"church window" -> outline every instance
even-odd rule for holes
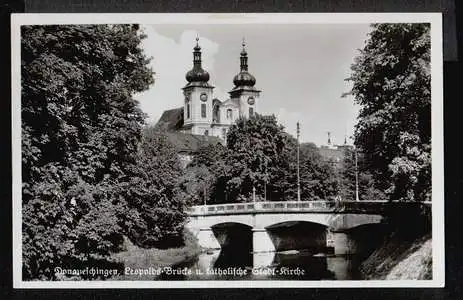
[[[230,119],[228,120],[232,119],[232,109],[227,109],[227,119]]]
[[[191,118],[190,117],[190,104],[191,103],[187,102],[186,109],[187,115],[187,119]]]
[[[202,118],[206,118],[207,114],[206,116],[206,104],[201,104],[201,116]]]
[[[213,121],[213,122],[220,123],[220,109],[219,105],[216,105],[215,107],[214,105]]]
[[[253,116],[254,114],[254,112],[253,107],[249,107],[249,116]]]

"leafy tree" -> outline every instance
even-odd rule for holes
[[[25,279],[55,279],[54,267],[59,266],[64,268],[108,263],[107,258],[110,253],[119,250],[126,225],[127,204],[121,193],[129,184],[134,173],[144,115],[132,95],[147,89],[153,83],[152,72],[147,66],[149,61],[139,47],[143,36],[136,25],[105,25],[83,26],[55,26],[22,26],[21,53],[22,115],[23,247],[23,273]]]
[[[227,137],[227,150],[223,160],[217,160],[214,166],[216,178],[211,200],[219,203],[230,202],[243,202],[252,201],[253,186],[256,190],[256,200],[280,201],[297,199],[297,159],[296,155],[297,143],[295,139],[284,131],[283,127],[277,123],[275,116],[265,116],[257,115],[251,118],[238,120],[236,124],[231,127]],[[328,165],[323,163],[316,147],[305,146],[301,148],[301,161],[300,165],[301,175],[301,194],[303,198],[312,200],[323,199],[336,193],[335,177],[332,168]]]
[[[179,187],[183,194],[183,199],[188,203],[192,205],[203,205],[204,203],[209,204],[214,183],[216,179],[215,175],[204,165],[196,166],[190,166],[186,168],[184,174],[180,178],[179,183]]]
[[[277,124],[275,116],[263,116],[257,115],[248,119],[240,118],[230,129],[227,136],[227,154],[223,168],[223,176],[219,180],[220,183],[225,183],[224,198],[226,193],[227,202],[239,202],[250,201],[252,197],[253,186],[257,189],[259,195],[263,194],[264,187],[265,183],[269,181],[272,170],[278,163],[286,142],[287,136],[284,132],[282,126]]]
[[[300,163],[301,197],[304,200],[329,200],[338,195],[338,181],[335,170],[331,164],[323,160],[317,148],[314,144],[301,145],[300,154]]]
[[[352,66],[352,74],[348,80],[353,82],[352,94],[361,108],[355,130],[355,144],[365,154],[368,167],[380,188],[386,190],[390,198],[420,201],[429,199],[431,191],[431,146],[430,141],[431,101],[430,84],[431,80],[430,67],[430,24],[374,24],[366,44]]]
[[[179,196],[177,185],[178,179],[183,172],[175,147],[171,144],[166,136],[152,127],[148,127],[144,129],[137,156],[137,161],[134,172],[135,176],[131,178],[126,187],[124,197],[127,202],[128,210],[127,219],[128,234],[132,242],[141,247],[152,247],[165,248],[178,246],[183,244],[182,236],[183,228],[186,217],[186,208],[187,202]]]
[[[220,169],[219,167],[224,160],[226,149],[222,144],[209,144],[198,149],[197,153],[193,157],[192,161],[188,164],[178,182],[182,197],[188,203],[192,205],[201,205],[205,203],[213,203],[215,202],[210,200],[214,197],[213,193],[214,185],[217,179]]]
[[[356,181],[358,181],[358,186],[359,200],[382,200],[386,198],[386,195],[380,190],[376,188],[377,185],[371,173],[365,168],[363,155],[360,153],[357,154],[357,166],[356,163],[355,150],[347,148],[344,151],[342,167],[339,173],[340,191],[340,195],[343,200],[348,200],[352,201],[356,199]],[[356,177],[356,172],[358,172],[358,180]]]
[[[316,145],[312,143],[304,143],[300,145],[299,164],[300,178],[301,200],[305,201],[318,200],[328,200],[337,195],[338,191],[337,179],[334,168],[328,163],[323,160]],[[271,189],[270,200],[297,200],[297,143],[296,139],[288,135],[287,143],[284,150],[279,164],[273,170],[271,174]]]
[[[210,169],[214,168],[215,164],[220,161],[224,159],[226,153],[226,149],[223,145],[219,144],[209,144],[205,146],[198,149],[189,165],[191,167],[200,166],[204,166]]]

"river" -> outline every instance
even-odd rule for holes
[[[172,267],[175,275],[169,274],[162,274],[160,280],[356,280],[361,279],[358,271],[359,261],[359,256],[339,256],[323,254],[312,255],[312,253],[303,251],[296,251],[261,253],[251,253],[247,252],[214,250],[207,253],[203,253],[194,259]]]

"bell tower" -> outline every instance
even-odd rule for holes
[[[246,49],[246,45],[243,37],[242,50],[240,54],[240,72],[233,78],[234,87],[229,93],[232,100],[234,100],[239,106],[239,113],[240,117],[248,118],[253,116],[258,110],[258,105],[261,91],[256,89],[254,86],[256,82],[255,77],[249,73],[248,68],[248,55]]]
[[[211,133],[212,114],[213,107],[212,102],[214,87],[209,84],[209,73],[202,68],[201,53],[201,48],[199,45],[199,36],[196,39],[196,45],[193,50],[193,68],[187,72],[185,77],[188,83],[183,87],[184,101],[184,122],[183,129],[191,134],[208,135]]]

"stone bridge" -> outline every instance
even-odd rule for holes
[[[187,226],[198,238],[201,247],[218,249],[231,247],[252,252],[263,252],[308,249],[314,252],[321,252],[332,251],[336,254],[351,254],[367,251],[382,239],[383,217],[387,209],[401,209],[406,206],[417,206],[417,203],[401,202],[378,201],[354,201],[348,202],[318,201],[309,201],[261,202],[197,206],[191,207]]]

